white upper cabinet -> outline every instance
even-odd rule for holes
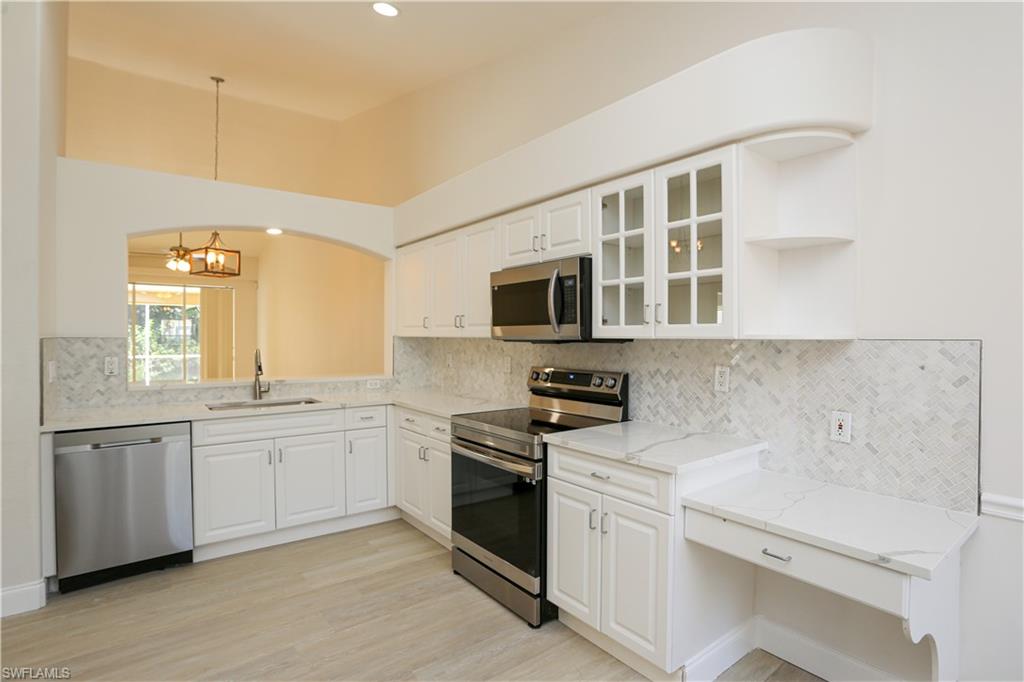
[[[499,218],[499,227],[501,250],[500,265],[501,269],[591,253],[591,222],[590,189],[585,189],[507,214]]]
[[[429,315],[430,319],[431,336],[458,336],[462,297],[461,272],[464,261],[460,253],[462,242],[457,232],[452,232],[431,241],[429,267],[432,280],[431,293],[432,307]]]
[[[736,304],[735,231],[735,145],[660,167],[655,172],[655,206],[654,253],[655,337],[703,337],[730,338],[735,335]]]
[[[462,336],[491,337],[491,311],[490,278],[491,273],[499,269],[497,259],[498,246],[497,234],[494,221],[487,221],[461,230],[462,262],[460,293],[462,297],[460,312],[459,328]]]
[[[427,334],[430,321],[430,313],[432,298],[430,291],[431,279],[430,260],[431,250],[424,244],[417,244],[397,250],[395,264],[396,314],[396,334],[400,336],[423,336]]]
[[[609,182],[592,189],[593,243],[595,251],[593,261],[593,334],[595,338],[637,338],[652,337],[654,333],[652,310],[654,304],[652,247],[654,172],[647,171]]]
[[[499,217],[499,228],[501,244],[501,255],[500,264],[502,269],[539,262],[541,258],[540,239],[540,219],[538,207],[533,206]]]
[[[735,230],[734,175],[735,146],[730,146],[604,184],[592,190],[595,283],[593,287],[594,334],[595,338],[685,338],[702,337],[733,338],[736,318],[734,234]]]
[[[586,189],[542,203],[540,207],[540,233],[539,243],[541,251],[540,260],[547,261],[591,253],[591,213],[590,190]]]
[[[396,335],[445,337],[468,336],[489,337],[491,324],[490,295],[490,274],[498,269],[496,221],[489,220],[414,245],[399,248],[396,258],[395,297],[397,310]]]

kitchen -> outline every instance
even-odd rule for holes
[[[1021,603],[1020,5],[396,4],[388,17],[366,3],[145,5],[26,3],[4,6],[3,500],[3,665],[123,679],[239,678],[654,679],[1021,679]],[[115,494],[102,465],[152,450],[185,468],[135,472],[142,495]],[[404,57],[355,74],[325,64],[388,54]],[[163,523],[169,545],[138,553]],[[281,43],[276,55],[253,46],[270,34]],[[186,49],[179,38],[194,27],[198,42]]]

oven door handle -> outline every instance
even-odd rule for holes
[[[549,321],[553,330],[556,334],[560,332],[560,325],[555,310],[555,287],[560,275],[560,269],[556,267],[550,277],[548,285],[548,301],[547,301]]]
[[[512,461],[489,452],[474,450],[453,442],[451,446],[453,453],[467,457],[502,470],[521,475],[535,481],[543,476],[542,464],[531,465]]]

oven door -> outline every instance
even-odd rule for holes
[[[581,257],[510,269],[491,273],[492,337],[500,340],[523,341],[547,340],[556,341],[587,340],[590,335],[590,281],[589,259]]]
[[[528,460],[472,443],[452,439],[452,515],[453,545],[532,594],[540,594],[543,562],[545,488],[542,463]]]

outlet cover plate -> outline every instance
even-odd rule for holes
[[[832,441],[849,444],[852,436],[852,416],[850,412],[842,411],[833,411],[831,415],[830,426],[830,438]]]
[[[368,389],[377,389],[381,388],[381,381],[377,379],[371,379],[366,381],[366,385]]]
[[[114,376],[118,375],[118,358],[115,356],[106,356],[104,359],[104,376]]]
[[[723,393],[729,392],[730,388],[730,368],[727,366],[715,365],[713,385],[715,391]]]

